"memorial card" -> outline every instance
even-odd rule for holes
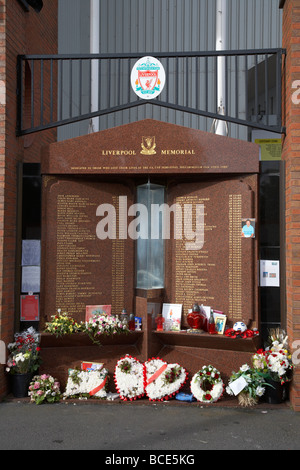
[[[86,306],[86,312],[85,321],[87,322],[95,315],[102,315],[102,314],[106,315],[110,315],[111,313],[111,305],[93,305],[89,306]]]
[[[170,325],[169,330],[174,331],[180,331],[181,327],[182,305],[183,304],[163,304],[162,315],[165,320],[165,324],[168,322]]]

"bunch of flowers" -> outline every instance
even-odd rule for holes
[[[31,327],[21,333],[16,333],[14,336],[15,342],[8,344],[8,348],[10,352],[7,363],[6,371],[12,374],[22,374],[35,372],[39,368],[40,362],[40,355],[39,357],[40,348],[39,346],[40,336],[33,327]]]
[[[267,345],[266,350],[273,348],[273,350],[278,350],[283,349],[287,351],[288,351],[288,337],[284,329],[278,328],[271,328],[273,329],[269,329],[269,335],[267,341]]]
[[[293,367],[290,356],[286,350],[273,351],[272,349],[266,352],[266,359],[268,371],[268,374],[272,380],[279,382],[283,384],[291,380],[291,378]]]
[[[187,381],[187,373],[185,369],[178,364],[168,364],[159,358],[151,358],[144,364],[145,370],[145,388],[146,394],[150,400],[167,400],[176,394]]]
[[[288,350],[288,346],[287,342],[288,338],[283,330],[279,329],[275,330],[272,330],[268,340],[270,345],[265,350],[261,349],[252,357],[253,367],[260,372],[264,374],[264,376],[282,384],[291,380],[292,376],[293,366],[291,356]]]
[[[262,397],[265,392],[265,386],[269,384],[265,383],[264,376],[259,371],[255,369],[251,369],[248,364],[244,364],[239,370],[238,372],[233,372],[230,378],[227,386],[226,391],[229,395],[235,395],[230,385],[238,379],[243,378],[244,380],[244,388],[239,392],[238,397],[239,403],[243,406],[252,406],[257,404],[259,398]]]
[[[267,374],[268,370],[267,362],[266,357],[267,352],[262,349],[260,349],[252,356],[252,360],[253,368],[263,374]]]
[[[58,313],[56,315],[52,315],[51,318],[52,318],[51,322],[47,322],[45,326],[45,332],[51,333],[57,337],[60,337],[66,335],[75,333],[81,331],[81,324],[77,323],[68,313],[61,313],[61,309],[58,309]]]
[[[46,374],[42,374],[44,375],[34,377],[30,384],[29,389],[28,395],[30,396],[31,402],[34,402],[39,405],[45,402],[50,403],[54,403],[59,401],[61,397],[60,387],[60,383],[50,375]]]
[[[163,380],[165,385],[169,385],[175,382],[176,382],[176,380],[180,378],[182,371],[182,370],[181,366],[177,365],[172,366],[174,367],[171,366],[169,370],[168,369],[164,375]]]
[[[107,314],[96,314],[91,317],[89,321],[85,323],[82,329],[90,337],[94,343],[100,344],[99,337],[101,335],[109,335],[107,336],[123,333],[129,331],[127,325],[113,315]]]
[[[90,371],[71,369],[69,371],[68,379],[65,392],[64,391],[63,397],[64,399],[70,397],[88,398],[92,397],[101,398],[106,398],[107,396],[108,370],[104,368],[100,370],[90,370]]]
[[[120,359],[115,367],[114,380],[116,387],[121,399],[125,401],[130,400],[130,401],[135,400],[143,396],[145,392],[144,387],[144,365],[135,358],[129,355],[124,356],[126,357]]]
[[[194,397],[199,401],[203,403],[210,403],[215,402],[219,400],[223,394],[224,388],[224,384],[219,371],[213,366],[209,365],[210,366],[203,366],[193,377],[191,383],[191,391]]]

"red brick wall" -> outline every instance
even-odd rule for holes
[[[300,340],[300,214],[300,84],[295,83],[300,77],[300,0],[286,0],[283,7],[283,47],[287,49],[285,68],[283,75],[284,90],[283,103],[283,112],[285,116],[286,136],[283,142],[283,157],[286,167],[286,273],[287,317],[287,329],[290,347],[299,348],[294,342]],[[300,411],[300,364],[295,370],[294,377],[291,388],[291,402],[295,410]]]
[[[1,87],[0,96],[1,96],[0,101],[0,291],[2,290],[3,274],[3,250],[4,228],[4,188],[5,166],[5,130],[6,92],[6,62],[5,58],[6,44],[5,38],[6,34],[5,32],[6,24],[6,5],[5,7],[6,0],[0,0],[0,89]],[[4,342],[7,338],[7,334],[3,331],[9,329],[6,321],[2,317],[2,302],[0,302],[0,339]],[[5,391],[5,387],[6,383],[4,373],[4,367],[0,364],[0,397]]]
[[[32,8],[27,13],[17,0],[0,0],[0,339],[6,343],[12,341],[13,337],[15,321],[15,288],[16,248],[17,241],[16,234],[17,206],[17,162],[40,162],[40,150],[42,145],[56,140],[56,131],[45,131],[29,137],[16,137],[16,93],[17,83],[16,66],[18,54],[42,54],[57,53],[57,0],[44,0],[44,6],[40,13],[36,13]],[[7,393],[5,373],[3,365],[0,369],[0,398]],[[3,97],[2,86],[6,86],[6,96]]]

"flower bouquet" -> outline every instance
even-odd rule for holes
[[[263,375],[269,387],[266,392],[265,397],[266,401],[270,403],[280,403],[286,399],[288,394],[288,382],[292,380],[293,367],[291,355],[288,350],[287,337],[283,329],[271,330],[268,345],[265,350],[261,349],[252,357],[253,367]]]
[[[68,379],[65,392],[64,391],[63,397],[64,399],[70,397],[89,398],[93,397],[98,398],[106,398],[107,396],[108,370],[104,368],[100,370],[88,370],[90,371],[82,370],[70,369],[68,375]]]
[[[28,395],[30,396],[31,402],[34,402],[39,405],[45,402],[50,403],[54,403],[59,401],[61,397],[60,387],[60,383],[50,375],[46,374],[41,375],[33,377],[33,378],[29,386],[29,390]]]
[[[145,388],[146,394],[151,401],[160,400],[160,401],[167,400],[176,394],[182,387],[186,383],[188,375],[185,369],[178,364],[169,364],[158,358],[151,358],[144,364],[145,370]]]
[[[78,323],[67,313],[61,313],[61,309],[58,309],[58,314],[50,316],[52,318],[51,322],[47,322],[45,326],[45,331],[54,335],[58,338],[65,335],[76,333],[81,331],[82,326]]]
[[[199,401],[203,403],[211,403],[216,402],[220,399],[223,394],[224,390],[224,384],[219,371],[213,366],[209,365],[210,366],[203,366],[193,377],[191,383],[191,391],[194,397]]]
[[[127,325],[123,324],[116,316],[108,314],[97,314],[92,317],[83,325],[82,330],[83,331],[88,334],[88,335],[94,343],[100,344],[99,337],[101,335],[108,335],[108,336],[129,332]]]
[[[238,400],[241,406],[247,407],[256,405],[260,397],[262,397],[265,392],[265,388],[268,384],[265,382],[264,377],[259,371],[255,369],[251,369],[248,364],[244,364],[238,372],[233,372],[229,380],[228,385],[226,388],[226,392],[230,395],[238,395]],[[236,390],[237,383],[239,388]]]
[[[292,365],[291,361],[285,351],[281,350],[277,351],[270,350],[266,355],[266,359],[268,370],[268,374],[273,381],[278,382],[282,385],[287,382],[291,381],[291,373],[293,369],[293,365]]]
[[[40,358],[39,354],[40,350],[39,344],[40,336],[32,326],[22,333],[16,333],[14,336],[15,342],[8,344],[8,348],[10,352],[7,362],[6,371],[13,375],[20,374],[28,374],[36,372],[40,365]]]
[[[288,349],[288,337],[283,330],[279,329],[269,330],[269,345],[263,353],[266,358],[267,368],[267,372],[270,378],[275,382],[280,382],[282,385],[287,382],[291,381],[292,377],[293,367],[291,355]]]
[[[144,367],[142,363],[135,358],[129,355],[124,356],[126,357],[120,359],[115,367],[114,380],[116,387],[121,399],[125,401],[130,400],[130,401],[135,400],[142,397],[145,393],[144,386]]]

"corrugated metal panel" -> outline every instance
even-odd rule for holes
[[[182,51],[206,51],[215,49],[216,4],[216,0],[100,0],[100,53],[144,52],[152,56],[155,52]],[[275,0],[228,0],[228,49],[245,49],[281,47],[281,13]],[[88,0],[59,0],[59,19],[60,33],[59,38],[60,52],[88,52],[89,22]],[[157,107],[145,106],[100,118],[100,130],[146,118],[151,118],[209,131],[212,123],[209,119],[189,115]],[[247,140],[247,128],[230,124],[230,136]],[[78,128],[78,133],[87,133],[86,123],[74,126],[68,126],[68,131],[60,130],[60,138],[66,138]],[[239,90],[242,100],[243,92],[242,81]],[[172,88],[172,73],[169,79],[169,87]],[[195,91],[191,89],[191,99],[194,99]],[[113,82],[119,79],[112,75],[110,78]],[[102,84],[107,79],[103,71]],[[121,79],[127,80],[125,72]]]
[[[90,19],[89,0],[59,0],[58,7],[58,54],[68,54],[89,53],[90,47]],[[88,126],[88,122],[78,122],[58,129],[58,140],[63,140],[72,138],[81,135],[87,134]],[[64,64],[64,82],[68,84],[68,64]],[[73,108],[78,109],[79,104],[78,99],[73,98]],[[81,101],[87,103],[88,97],[87,88]],[[64,96],[65,103],[68,103],[70,97]],[[75,88],[73,97],[77,96]],[[75,68],[72,73],[77,73]],[[89,80],[88,74],[85,79]],[[74,81],[74,86],[76,89],[76,84]],[[61,93],[60,88],[57,92]]]

